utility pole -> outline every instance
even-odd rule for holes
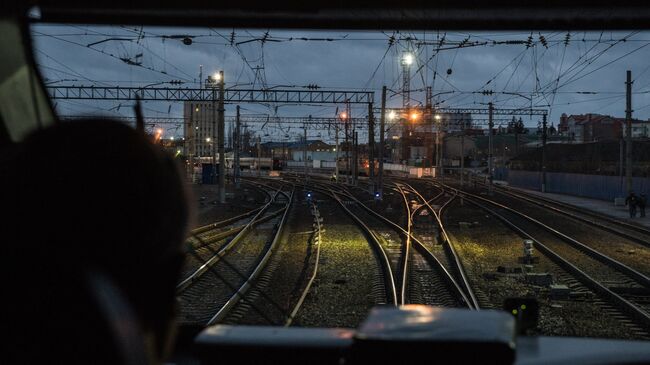
[[[631,71],[627,70],[626,93],[626,160],[626,191],[628,196],[632,190],[632,111],[632,99],[631,101],[632,93],[632,88]]]
[[[349,109],[349,104],[346,100],[345,124],[345,136],[346,154],[345,152],[346,158],[346,184],[349,184],[351,179],[351,173],[350,154],[349,131],[349,120],[350,116]]]
[[[542,193],[546,193],[546,151],[547,129],[547,117],[545,113],[542,117],[542,164],[541,168],[542,172],[542,185],[541,187]]]
[[[622,189],[623,179],[624,161],[624,157],[625,151],[624,153],[625,148],[624,146],[625,144],[623,139],[621,135],[621,137],[619,140],[619,167],[618,165],[619,171],[619,184],[621,191]]]
[[[461,158],[460,165],[461,169],[460,176],[460,183],[461,189],[464,185],[464,139],[465,135],[464,128],[461,133]]]
[[[440,145],[439,144],[440,162],[440,176],[444,183],[444,158],[443,160],[444,154],[444,131],[443,124],[442,120],[440,120],[438,128],[439,128],[439,132],[438,134],[440,135],[439,139]]]
[[[493,156],[492,158],[493,150],[493,129],[494,125],[493,120],[493,105],[491,101],[488,105],[488,117],[489,135],[488,142],[489,140],[488,163],[488,176],[489,180],[488,185],[488,189],[489,195],[492,195],[492,191],[493,187],[492,188],[493,174]]]
[[[339,142],[339,125],[338,121],[335,125],[335,134],[336,132],[335,141],[335,145],[336,143],[335,150],[336,154],[335,155],[335,174],[337,184],[339,181],[339,149],[340,151]]]
[[[236,107],[236,125],[234,139],[234,179],[236,190],[240,188],[240,132],[240,107],[238,104]]]
[[[261,175],[261,138],[259,135],[257,138],[257,176],[260,177]]]
[[[427,85],[426,89],[425,116],[422,120],[426,120],[431,123],[431,130],[433,133],[433,124],[435,119],[432,110],[432,87],[428,86]],[[433,171],[433,158],[429,159],[429,163],[431,171],[431,175],[434,176]],[[425,137],[425,144],[428,148],[428,142]],[[433,157],[433,154],[430,156]],[[428,160],[428,153],[427,158]]]
[[[194,182],[194,162],[193,164],[194,158],[194,144],[195,130],[192,124],[194,112],[194,105],[190,104],[190,113],[186,136],[186,142],[188,146],[188,153],[189,158],[188,169],[187,174],[188,172],[188,177],[193,184]]]
[[[369,175],[369,185],[372,193],[374,194],[376,189],[376,183],[374,178],[375,174],[375,158],[374,129],[374,125],[373,104],[369,102],[368,107],[368,153]]]
[[[359,135],[357,131],[355,129],[354,134],[354,175],[352,178],[353,185],[357,185],[357,184],[359,180]]]
[[[303,128],[304,133],[303,140],[303,157],[304,169],[305,181],[305,185],[307,185],[307,179],[308,173],[307,168],[308,170],[307,159],[307,125],[308,124],[304,123]]]
[[[217,114],[218,114],[217,105],[217,94],[215,89],[213,87],[212,110],[212,123],[210,145],[209,144],[210,150],[211,162],[212,166],[210,180],[210,184],[214,184],[217,179],[217,167],[216,163],[217,145],[217,131],[218,119],[220,119]],[[221,195],[221,185],[219,185],[219,198]],[[219,138],[221,138],[221,134],[219,134]],[[220,203],[221,201],[220,197],[219,199]],[[220,183],[220,177],[219,180]]]
[[[378,193],[380,199],[383,199],[383,169],[385,146],[384,147],[385,139],[385,113],[386,99],[387,87],[383,85],[382,89],[381,102],[380,125],[380,133],[379,160],[378,183],[378,188],[376,193]]]
[[[413,61],[413,55],[409,52],[407,52],[402,55],[401,63],[402,67],[402,92],[403,100],[402,107],[406,109],[410,106],[410,66]]]
[[[218,131],[219,167],[219,197],[220,203],[225,204],[226,202],[225,179],[225,152],[224,143],[225,115],[224,100],[225,96],[224,77],[223,71],[219,71],[220,78],[219,83],[219,99],[218,110],[219,114]]]
[[[311,163],[308,164],[306,173],[307,175],[307,180],[309,180],[309,175],[311,174],[313,166],[314,154],[312,153]],[[306,145],[305,149],[307,149],[308,148],[307,143],[307,125],[305,125],[305,141]],[[312,118],[311,114],[310,116],[309,114],[309,124],[311,124]]]
[[[440,129],[441,131],[440,124],[440,118],[434,118],[436,125],[435,149],[435,158],[436,174],[432,174],[433,178],[437,178],[440,173],[440,160],[441,162],[440,155]]]

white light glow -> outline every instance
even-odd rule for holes
[[[405,53],[402,58],[402,63],[405,65],[410,65],[413,63],[414,59],[413,55],[410,53]]]

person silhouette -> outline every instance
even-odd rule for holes
[[[32,134],[22,142],[3,151],[0,167],[0,199],[6,212],[2,233],[5,251],[0,259],[3,285],[12,299],[3,301],[2,309],[3,325],[10,338],[4,342],[4,363],[21,364],[47,363],[110,364],[161,363],[167,355],[173,335],[175,288],[184,258],[181,246],[192,218],[189,195],[177,163],[140,133],[126,125],[111,120],[81,120],[60,123]]]
[[[636,212],[638,203],[638,199],[633,190],[629,194],[624,203],[628,206],[630,218],[635,218],[636,216]]]
[[[645,211],[646,206],[647,202],[647,198],[645,194],[646,193],[641,193],[637,203],[639,209],[640,217],[643,218],[646,216]]]

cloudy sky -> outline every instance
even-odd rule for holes
[[[650,34],[642,32],[446,32],[442,31],[412,32],[331,32],[228,29],[139,27],[134,26],[34,25],[33,30],[37,59],[48,85],[141,86],[180,80],[183,87],[198,87],[199,65],[203,65],[203,78],[218,70],[224,70],[227,88],[300,88],[313,83],[325,89],[374,91],[379,102],[381,86],[390,88],[388,106],[399,107],[402,102],[402,68],[399,60],[406,51],[416,55],[410,70],[411,104],[424,104],[424,87],[432,86],[435,103],[442,107],[457,108],[469,107],[484,108],[490,101],[498,108],[530,107],[550,110],[549,122],[557,123],[561,114],[599,113],[623,117],[625,110],[625,71],[632,70],[634,118],[650,119]],[[96,102],[59,100],[56,104],[57,112],[67,115],[85,115],[94,114],[131,117],[133,113],[129,102]],[[241,104],[242,113],[302,117],[309,115],[331,117],[344,105],[322,105],[318,106]],[[144,105],[145,117],[182,117],[181,103],[149,102]],[[266,125],[264,133],[271,139],[300,132],[297,127]],[[353,116],[366,117],[368,108],[361,106],[352,110]],[[521,116],[527,126],[537,126],[538,117]],[[324,131],[313,130],[309,136],[327,138]],[[163,126],[171,134],[180,133],[173,124]],[[234,105],[227,105],[227,115],[234,115]],[[188,45],[183,42],[185,37],[193,41]]]

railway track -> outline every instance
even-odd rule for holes
[[[576,247],[598,260],[605,261],[612,259],[622,265],[621,270],[628,270],[626,266],[642,275],[630,271],[630,274],[646,280],[640,276],[650,276],[650,250],[641,233],[621,232],[614,225],[614,219],[608,222],[583,219],[574,213],[560,214],[557,209],[544,203],[539,205],[538,202],[502,193],[497,193],[487,198],[491,200],[508,206],[534,219],[551,227],[560,233],[575,239],[581,243],[570,242]]]
[[[265,266],[282,231],[293,196],[293,189],[288,193],[285,186],[276,189],[271,200],[257,212],[250,222],[245,225],[232,240],[217,249],[207,250],[210,254],[192,252],[192,256],[204,263],[177,285],[177,297],[181,303],[181,322],[193,324],[210,325],[224,320],[256,283]],[[202,245],[201,248],[206,248],[210,245]],[[196,241],[202,240],[195,236]]]
[[[311,264],[312,276],[303,278],[307,283],[301,293],[293,294],[297,301],[284,325],[298,324],[303,326],[356,327],[365,319],[365,315],[373,306],[383,304],[394,305],[394,295],[390,272],[387,273],[385,267],[391,268],[386,257],[382,255],[382,247],[372,232],[365,230],[363,224],[349,218],[346,203],[340,203],[348,198],[338,196],[326,186],[305,186],[305,193],[310,192],[312,207],[311,214],[315,219],[313,224],[314,232],[312,248],[314,259]],[[321,220],[328,229],[323,231]],[[324,266],[320,270],[319,259]],[[305,181],[295,181],[301,184]]]
[[[599,229],[604,230],[647,247],[650,247],[650,229],[645,227],[581,208],[573,205],[549,199],[521,191],[506,187],[495,186],[494,192],[542,207],[552,212],[564,215],[578,221],[588,224]]]
[[[370,222],[363,220],[365,213],[357,207],[353,207],[353,196],[346,192],[336,192],[330,186],[325,185],[315,186],[319,191],[332,197],[341,207],[355,222],[359,228],[363,231],[376,254],[383,273],[383,295],[386,304],[398,305],[402,303],[399,296],[401,286],[399,278],[396,274],[400,269],[401,259],[401,239],[391,230],[382,225],[377,219],[370,220]]]
[[[593,249],[581,242],[511,207],[488,198],[455,189],[446,185],[441,185],[442,188],[458,192],[467,201],[496,217],[519,234],[532,240],[538,250],[577,279],[580,283],[596,293],[606,301],[624,313],[628,317],[620,320],[626,322],[634,322],[646,331],[650,328],[650,279],[641,273]]]
[[[348,198],[347,204],[340,202],[345,206],[354,208],[348,209],[350,216],[365,226],[365,222],[372,222],[368,228],[373,236],[378,237],[373,229],[378,229],[380,233],[390,230],[394,243],[399,238],[401,243],[398,249],[395,244],[391,250],[385,250],[392,268],[391,272],[394,277],[396,297],[400,304],[420,302],[429,297],[430,304],[440,303],[450,306],[475,308],[472,301],[467,297],[461,287],[443,265],[420,240],[416,238],[408,228],[413,226],[411,221],[411,212],[408,212],[408,220],[406,224],[407,230],[367,206],[351,193],[346,191],[337,193]],[[412,276],[416,276],[418,290],[427,290],[426,294],[409,293],[409,282]],[[327,189],[340,188],[339,185],[326,184]],[[411,260],[416,264],[408,265]]]
[[[258,207],[242,214],[223,220],[192,229],[188,238],[185,243],[194,253],[193,255],[188,255],[181,273],[181,282],[188,278],[208,260],[212,256],[214,251],[218,251],[231,239],[237,235],[263,208],[272,198],[273,190],[250,183],[247,183],[256,188],[267,196],[263,206]],[[268,214],[261,218],[267,220],[273,217],[271,214]],[[261,219],[259,223],[264,222]]]
[[[444,258],[442,261],[449,271],[455,275],[456,281],[460,286],[470,303],[471,308],[480,309],[480,304],[474,291],[462,262],[441,220],[442,210],[455,199],[456,195],[454,193],[448,200],[443,189],[442,191],[431,199],[427,199],[416,189],[407,183],[400,182],[396,182],[397,185],[404,196],[405,203],[409,201],[405,194],[409,193],[414,195],[414,202],[420,201],[420,205],[415,208],[411,214],[411,220],[418,211],[426,209],[433,217],[434,223],[437,225],[438,239],[442,246],[445,253]],[[432,202],[437,202],[438,209],[433,209]]]

